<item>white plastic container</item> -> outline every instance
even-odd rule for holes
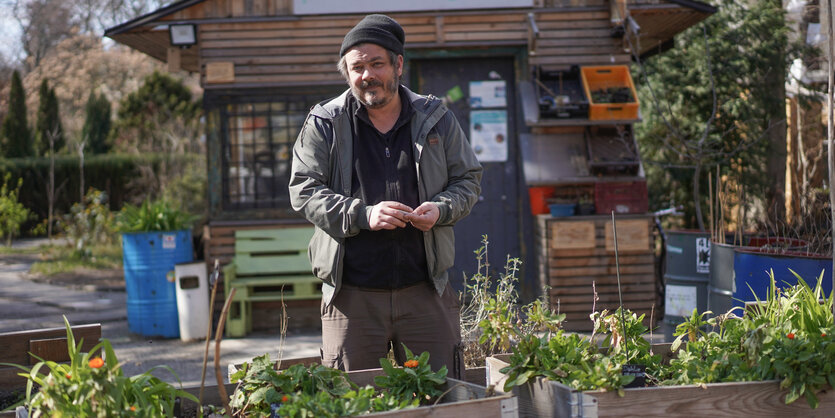
[[[179,320],[180,340],[187,341],[206,338],[209,322],[210,313],[209,300],[209,291],[207,275],[207,267],[204,261],[175,265],[176,289],[176,297]]]

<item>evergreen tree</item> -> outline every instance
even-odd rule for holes
[[[633,73],[640,87],[643,123],[636,125],[636,134],[647,171],[651,199],[657,205],[684,204],[687,215],[685,228],[704,227],[706,212],[699,209],[708,207],[708,172],[715,173],[717,165],[726,184],[741,184],[748,203],[766,201],[770,189],[781,187],[769,174],[769,157],[776,152],[771,144],[779,142],[774,136],[785,135],[785,119],[776,117],[785,99],[783,86],[788,65],[797,53],[797,47],[788,41],[788,29],[781,4],[778,0],[754,1],[714,0],[719,11],[704,22],[676,36],[674,48],[648,59]]]
[[[97,95],[91,90],[85,108],[86,116],[82,131],[82,138],[87,141],[89,151],[93,154],[103,154],[108,152],[111,147],[108,140],[108,136],[111,130],[111,105],[107,98],[102,94]]]
[[[47,79],[43,79],[39,91],[39,102],[36,126],[36,136],[35,149],[36,155],[43,156],[47,155],[50,149],[50,135],[54,141],[53,148],[55,152],[64,147],[64,140],[63,129],[59,113],[57,96],[55,92],[54,88],[49,88]]]
[[[138,90],[125,97],[120,103],[116,121],[113,132],[116,141],[125,149],[137,149],[141,152],[176,152],[196,140],[196,133],[201,110],[199,102],[193,100],[191,91],[180,81],[166,74],[155,72],[146,78]]]
[[[25,95],[20,75],[18,71],[14,71],[12,75],[9,100],[9,108],[5,118],[0,129],[0,137],[2,137],[2,155],[7,158],[16,158],[32,156],[33,150],[29,127],[27,121],[27,115],[25,99]]]

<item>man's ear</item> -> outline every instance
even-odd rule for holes
[[[397,58],[397,65],[396,69],[398,77],[402,76],[403,70],[403,66],[404,60],[403,55],[398,55]]]

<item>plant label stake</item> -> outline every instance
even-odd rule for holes
[[[628,338],[626,326],[626,320],[623,303],[619,266],[618,244],[616,223],[614,209],[612,212],[612,225],[613,231],[617,281],[622,325],[623,329],[623,338],[625,351],[627,360],[629,359],[628,342]],[[646,366],[637,364],[627,364],[622,365],[622,375],[634,375],[635,379],[623,387],[641,387],[645,386],[645,372]]]

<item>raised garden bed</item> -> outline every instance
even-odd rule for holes
[[[483,418],[512,418],[518,416],[516,398],[509,394],[500,394],[488,397],[486,387],[459,380],[448,378],[442,390],[449,391],[437,405],[380,413],[370,414],[365,416],[420,417],[440,417],[457,418],[467,416]],[[383,369],[370,369],[347,373],[350,380],[361,386],[369,385],[374,383],[374,377],[383,375]],[[205,386],[204,391],[204,405],[223,405],[218,393],[217,386]],[[184,400],[181,406],[182,416],[196,416],[197,405],[192,402]],[[199,386],[183,388],[190,393],[198,397]],[[232,394],[235,390],[236,384],[226,384],[227,393]]]
[[[820,402],[817,409],[813,409],[803,400],[785,405],[785,391],[780,389],[778,381],[733,382],[697,385],[648,387],[623,389],[624,397],[613,391],[578,391],[560,383],[541,378],[527,384],[514,387],[511,393],[518,398],[519,416],[558,417],[608,417],[637,416],[690,417],[701,416],[737,418],[743,416],[770,417],[835,416],[835,391],[830,388],[817,394]],[[488,381],[500,392],[506,376],[498,371],[507,365],[508,354],[500,354],[487,358]]]

